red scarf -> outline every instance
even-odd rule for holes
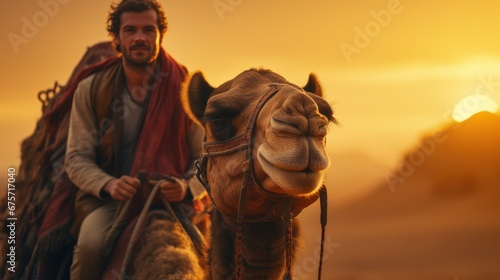
[[[187,169],[190,158],[190,150],[187,141],[187,131],[188,127],[191,123],[182,106],[180,100],[180,95],[181,85],[184,80],[187,73],[185,68],[177,63],[162,50],[160,53],[161,59],[161,64],[157,76],[158,86],[155,84],[147,109],[145,121],[138,141],[135,155],[131,170],[131,175],[136,176],[139,171],[144,170],[151,176],[161,173],[177,177],[182,177]]]

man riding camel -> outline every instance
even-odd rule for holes
[[[189,120],[181,106],[179,98],[180,88],[186,74],[186,68],[179,64],[162,49],[161,43],[167,28],[166,15],[156,0],[122,0],[119,4],[112,6],[108,19],[108,29],[119,56],[107,60],[87,71],[90,75],[79,83],[74,95],[69,127],[65,165],[66,174],[78,188],[75,200],[75,219],[74,233],[79,236],[74,250],[71,268],[71,279],[99,279],[106,261],[101,256],[100,251],[107,234],[111,227],[119,202],[145,195],[146,190],[160,178],[171,178],[160,185],[162,195],[171,203],[198,199],[205,193],[193,176],[195,172],[194,161],[199,157],[204,130]],[[139,173],[148,175],[148,180],[142,182],[136,177]]]

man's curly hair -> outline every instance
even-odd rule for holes
[[[164,38],[163,37],[167,30],[167,20],[166,15],[161,5],[155,0],[122,0],[119,4],[111,5],[111,10],[108,16],[107,24],[108,22],[107,30],[111,36],[117,37],[119,36],[120,24],[121,15],[125,12],[142,12],[147,10],[152,9],[157,12],[158,22],[158,27],[160,34],[160,38]],[[114,45],[116,51],[121,52],[121,45]]]

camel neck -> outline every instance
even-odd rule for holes
[[[280,220],[270,222],[248,223],[243,223],[241,243],[241,255],[243,266],[243,279],[282,279],[286,269],[286,225]],[[225,225],[220,227],[212,227],[212,251],[211,258],[212,274],[221,279],[235,279],[236,263],[235,253],[236,243],[236,227],[225,222],[218,211],[213,217],[212,224]],[[298,224],[293,219],[292,258],[293,262],[298,233]]]

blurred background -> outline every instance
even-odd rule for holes
[[[330,208],[325,251],[324,279],[500,279],[500,145],[500,117],[497,112],[500,101],[500,2],[495,0],[460,1],[398,0],[346,1],[308,0],[287,1],[241,0],[195,0],[175,1],[161,0],[167,13],[170,28],[161,45],[175,58],[190,70],[201,70],[214,87],[251,67],[269,68],[295,84],[304,85],[310,72],[316,73],[321,80],[327,100],[333,105],[340,125],[331,127],[327,144],[332,163],[327,175]],[[41,105],[36,93],[54,86],[55,80],[64,85],[88,47],[110,39],[106,31],[106,19],[111,1],[26,0],[4,2],[0,14],[0,50],[2,95],[0,105],[0,142],[2,179],[6,176],[8,167],[18,167],[21,141],[32,133],[41,114]],[[315,279],[318,259],[319,205],[313,205],[301,214],[305,246],[296,262],[295,275],[296,279]],[[3,197],[6,183],[1,183]]]

